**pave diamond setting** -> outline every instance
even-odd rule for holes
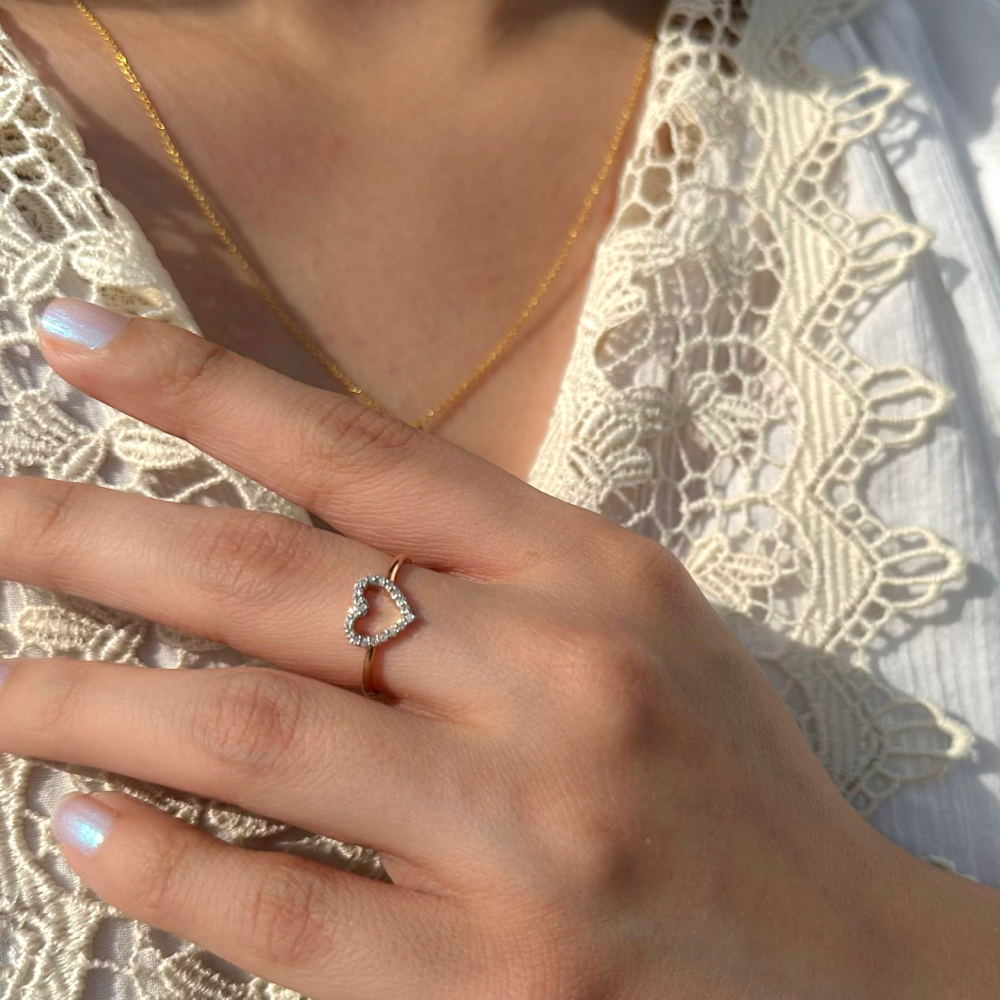
[[[350,642],[355,646],[368,647],[379,645],[403,631],[415,618],[406,599],[394,582],[382,575],[372,574],[360,578],[355,585],[352,604],[348,611],[345,623],[345,632]],[[380,587],[391,597],[400,612],[400,616],[397,621],[380,632],[369,635],[359,634],[354,627],[358,620],[368,613],[370,607],[364,596],[365,589],[374,586]]]

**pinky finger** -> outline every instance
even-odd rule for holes
[[[51,829],[74,871],[105,900],[130,917],[194,943],[259,976],[317,1000],[449,997],[459,996],[462,926],[460,910],[448,897],[431,895],[337,870],[294,854],[248,849],[229,844],[124,793],[100,792],[92,794],[69,793],[57,802]]]

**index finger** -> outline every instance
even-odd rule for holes
[[[432,434],[385,415],[345,395],[304,385],[180,327],[107,309],[79,298],[56,298],[45,308],[39,342],[46,359],[57,373],[89,395],[191,444],[318,516],[344,534],[387,552],[403,552],[426,567],[487,579],[510,574],[543,543],[551,545],[554,525],[545,495],[492,464]]]

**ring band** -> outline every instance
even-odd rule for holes
[[[373,677],[378,646],[402,632],[416,618],[395,582],[400,567],[411,560],[403,554],[395,558],[386,576],[372,574],[359,578],[354,587],[354,602],[348,610],[345,626],[347,636],[351,644],[366,647],[362,676],[362,691],[368,697],[376,697],[380,692],[374,688]],[[363,592],[370,586],[380,586],[392,599],[398,608],[400,615],[397,621],[379,633],[368,635],[358,633],[354,627],[357,620],[367,614],[369,607]]]

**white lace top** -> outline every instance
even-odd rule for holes
[[[958,18],[937,0],[883,0],[848,24],[868,0],[674,0],[663,17],[634,143],[619,182],[617,209],[598,247],[571,360],[530,483],[657,539],[677,552],[774,681],[842,793],[889,836],[913,851],[1000,886],[1000,666],[994,663],[1000,644],[1000,334],[1000,187],[985,178],[1000,162],[997,99],[1000,7],[969,0]],[[186,444],[83,396],[48,370],[35,344],[34,317],[50,295],[69,293],[198,329],[179,293],[129,211],[104,188],[67,113],[0,26],[0,467],[3,473],[83,480],[180,502],[263,508],[307,520],[307,514]],[[377,854],[184,793],[71,764],[0,755],[0,1000],[297,998],[165,932],[128,920],[85,887],[63,861],[45,822],[56,797],[70,787],[124,789],[236,843],[293,851],[384,878]],[[232,650],[85,601],[0,582],[0,656],[71,656],[195,669],[244,661]]]

